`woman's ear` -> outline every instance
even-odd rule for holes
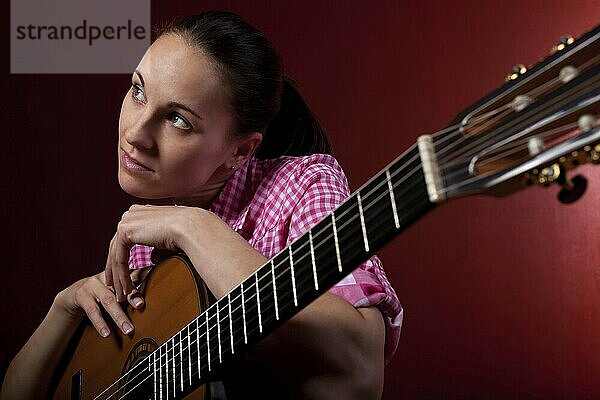
[[[233,154],[227,162],[228,163],[227,167],[232,169],[236,169],[252,156],[262,141],[263,137],[262,133],[258,132],[254,132],[237,140],[235,145]]]

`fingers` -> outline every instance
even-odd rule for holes
[[[105,270],[105,284],[108,286],[114,286],[114,281],[112,275],[112,264],[111,260],[113,252],[114,245],[116,238],[116,232],[115,234],[111,240],[109,245],[109,249],[107,257],[106,265]]]
[[[117,295],[117,299],[120,301],[125,301],[127,297],[126,296],[130,294],[134,288],[132,282],[129,269],[129,262],[130,246],[126,243],[118,236],[117,238],[115,260],[112,266],[113,278],[115,282],[115,288]]]
[[[141,309],[144,307],[145,303],[144,299],[141,293],[136,289],[134,289],[127,297],[128,302],[135,308],[137,309]]]
[[[105,281],[107,286],[113,286],[115,290],[117,300],[121,302],[125,301],[133,289],[132,281],[129,272],[129,265],[130,245],[123,234],[117,231],[110,242],[105,271]]]
[[[119,304],[114,294],[109,287],[105,286],[96,275],[86,280],[77,290],[75,295],[77,304],[82,308],[100,335],[106,338],[110,333],[110,328],[103,316],[100,305],[105,309],[124,334],[128,334],[134,331],[133,325]]]

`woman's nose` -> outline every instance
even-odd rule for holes
[[[150,113],[142,112],[140,114],[132,117],[132,123],[125,131],[125,138],[128,143],[135,147],[150,150],[154,144],[154,140],[152,132],[152,119]]]

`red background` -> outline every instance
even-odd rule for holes
[[[575,205],[563,206],[556,201],[556,189],[531,189],[506,199],[470,198],[451,203],[434,211],[379,253],[405,308],[405,320],[399,349],[387,370],[384,399],[473,398],[596,398],[600,396],[600,250],[597,237],[600,170],[585,166],[579,170],[590,178],[588,193]],[[153,24],[176,15],[211,9],[235,10],[266,33],[281,51],[289,75],[293,76],[331,136],[337,156],[354,190],[412,143],[419,134],[442,129],[456,113],[501,84],[514,63],[532,64],[544,56],[565,32],[577,36],[600,22],[600,5],[597,0],[479,1],[337,1],[269,2],[178,0],[152,3]],[[116,178],[116,129],[120,103],[131,79],[126,75],[9,75],[9,2],[3,2],[2,106],[3,157],[1,214],[5,233],[0,312],[2,318],[0,358],[2,371],[44,316],[56,292],[77,279],[101,270],[109,242],[120,216],[133,200],[120,191]]]

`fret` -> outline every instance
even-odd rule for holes
[[[219,305],[217,301],[216,305],[216,309],[217,329],[218,351],[218,355],[219,363],[222,363],[222,356],[221,341],[221,337],[220,320]]]
[[[186,332],[187,346],[186,346],[188,354],[188,377],[190,384],[192,381],[192,367],[191,363],[192,357],[191,350],[190,329],[190,325],[189,323],[186,327]]]
[[[162,361],[162,350],[163,346],[162,345],[158,348],[159,356],[159,380],[160,384],[159,385],[160,399],[162,400],[163,398],[163,377],[162,370],[163,372]]]
[[[310,251],[312,268],[314,281],[315,290],[317,291],[319,290],[317,274],[315,258],[312,234],[312,230],[308,230],[309,237]]]
[[[293,260],[296,292],[297,296],[297,301],[299,305],[305,305],[307,297],[312,297],[315,290],[315,274],[313,271],[312,257],[310,253],[310,239],[309,234],[304,234],[294,241],[291,247]]]
[[[260,309],[259,323],[262,328],[262,331],[259,326],[259,334],[269,330],[269,326],[273,324],[275,320],[274,318],[276,313],[275,308],[275,291],[273,283],[274,279],[273,273],[274,271],[274,267],[272,263],[268,263],[271,265],[266,265],[255,272],[255,278],[257,286],[258,302]]]
[[[157,379],[157,372],[156,363],[157,355],[158,351],[151,352],[151,356],[153,360],[153,386],[154,384],[153,390],[154,396],[154,400],[157,400],[158,398],[159,383]]]
[[[292,280],[292,274],[289,255],[289,251],[285,250],[280,253],[271,260],[272,280],[274,280],[273,291],[273,301],[277,309],[276,320],[284,320],[295,312],[296,306],[294,303],[294,288]]]
[[[323,290],[326,285],[330,282],[334,282],[342,278],[342,274],[340,273],[341,259],[339,252],[339,246],[337,246],[335,241],[337,225],[335,231],[333,223],[335,216],[331,218],[326,218],[313,226],[309,232],[309,241],[312,235],[312,241],[314,252],[314,261],[316,273],[319,279],[319,290]]]
[[[261,268],[243,282],[243,302],[243,318],[245,315],[245,322],[246,330],[245,343],[250,344],[254,343],[265,329],[265,306],[269,306],[269,302],[264,303],[265,298],[266,300],[264,283],[267,282],[266,289],[270,288],[269,279],[265,280],[262,274],[269,273],[269,268]]]
[[[362,205],[361,196],[360,192],[357,192],[356,195],[358,204],[360,220],[364,242],[365,252],[369,253],[369,244],[367,236],[367,230],[366,232],[365,222]]]
[[[293,292],[294,305],[297,307],[298,306],[297,295],[295,278],[294,263],[292,247],[291,243],[288,248],[289,252],[290,268],[291,277]]]
[[[226,357],[230,348],[230,336],[231,338],[229,306],[228,298],[224,297],[217,302],[217,308],[219,312],[220,330],[220,336],[219,341],[220,351],[221,357],[219,362],[222,363],[226,362],[227,358]]]
[[[176,375],[175,344],[174,337],[171,338],[172,343],[171,348],[171,373],[172,373],[171,377],[172,389],[173,397],[175,397],[176,391],[176,383],[177,385]]]
[[[397,210],[400,220],[401,225],[405,229],[425,213],[433,208],[434,205],[429,201],[427,189],[423,172],[420,168],[410,175],[407,175],[397,172],[404,166],[395,164],[390,167],[391,182],[394,192]]]
[[[180,390],[183,391],[183,375],[184,377],[183,368],[183,346],[181,336],[182,331],[180,330],[178,333],[179,337],[178,344],[178,353],[177,351],[179,361],[177,363],[176,361],[176,366],[179,365],[180,372],[179,376]]]
[[[386,178],[388,185],[388,189],[390,196],[390,200],[391,202],[394,219],[394,221],[396,229],[400,229],[400,224],[399,217],[397,211],[396,202],[394,194],[393,186],[391,182],[391,178],[389,168],[385,170],[386,174]]]
[[[205,315],[206,321],[205,320],[206,328],[206,338],[207,352],[208,370],[210,371],[212,370],[211,365],[210,347],[209,332],[209,313],[210,307],[205,311]]]
[[[244,322],[243,305],[241,288],[239,285],[229,293],[230,305],[230,341],[233,355],[237,346],[243,345],[244,341]]]
[[[400,196],[396,196],[395,191],[390,192],[390,187],[394,188],[394,181],[392,175],[388,169],[385,172],[375,177],[366,185],[360,190],[363,209],[364,223],[372,246],[379,247],[397,233],[401,215],[397,206],[397,202],[402,199],[404,194],[399,191]],[[412,196],[415,192],[409,182],[408,186],[401,186],[406,196]],[[391,202],[392,195],[395,201]]]
[[[279,312],[277,294],[276,282],[275,273],[275,268],[274,259],[271,259],[270,263],[271,265],[271,271],[273,290],[274,302],[275,312],[275,316],[276,320],[279,320]]]
[[[335,215],[335,211],[331,213],[332,225],[332,227],[334,235],[334,241],[336,253],[336,258],[338,267],[338,271],[341,273],[343,270],[340,253],[338,236],[337,233],[337,229]]]
[[[244,289],[243,282],[240,284],[241,292],[242,311],[243,321],[244,342],[246,344],[248,343],[247,336],[246,314],[245,309]]]
[[[263,329],[262,326],[262,315],[261,310],[260,295],[258,277],[258,273],[254,273],[255,281],[256,297],[258,310],[257,311],[258,313],[259,331],[261,334]]]
[[[196,325],[196,330],[195,328],[196,334],[196,341],[197,361],[198,376],[200,380],[202,376],[201,373],[201,368],[202,364],[200,358],[200,330],[199,317],[195,319]]]
[[[151,399],[156,400],[156,371],[154,363],[155,359],[154,354],[155,354],[154,350],[145,357],[144,361],[147,362],[147,369],[146,374],[140,375],[140,389],[144,391],[144,394],[149,393],[153,394],[152,395]],[[152,378],[149,382],[148,380],[151,376]]]
[[[342,265],[350,267],[356,267],[358,262],[365,259],[368,254],[365,252],[364,239],[359,213],[358,198],[354,195],[350,197],[335,211],[336,219],[337,234],[340,246],[340,256]]]
[[[165,367],[166,365],[165,372],[165,383],[166,399],[169,399],[169,358],[168,354],[169,346],[168,348],[169,341],[168,341],[164,344],[166,344],[165,349]]]
[[[234,344],[234,333],[232,325],[233,324],[232,320],[231,299],[231,293],[230,291],[227,295],[228,311],[229,321],[230,341],[230,347],[232,355],[236,354],[235,353]]]

